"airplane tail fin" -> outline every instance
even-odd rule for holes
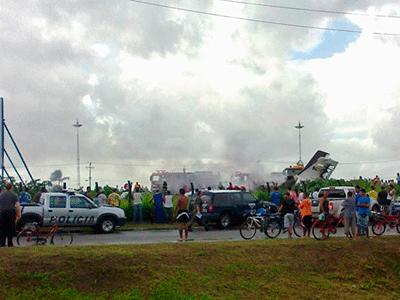
[[[329,178],[335,169],[339,162],[333,160],[329,158],[329,153],[319,150],[318,150],[311,159],[306,165],[305,167],[298,175],[301,180],[311,180],[323,178],[325,179]]]

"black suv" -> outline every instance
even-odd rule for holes
[[[207,202],[207,217],[208,223],[215,223],[221,228],[227,228],[234,223],[241,222],[244,214],[249,208],[249,203],[256,203],[257,201],[255,197],[248,192],[235,191],[227,190],[216,190],[214,191],[204,191],[202,196],[203,202]]]

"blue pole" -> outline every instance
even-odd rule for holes
[[[25,168],[27,171],[29,175],[31,180],[34,184],[36,187],[36,182],[35,182],[31,173],[20,151],[15,141],[8,128],[8,127],[5,122],[3,124],[5,129],[13,144],[23,163]]]
[[[5,168],[4,167],[2,171],[5,172],[11,183],[14,184],[12,180],[12,179],[9,174]]]
[[[4,152],[6,156],[11,164],[15,172],[19,178],[21,182],[24,186],[25,188],[26,186],[23,180],[14,164],[9,155],[7,151],[4,148]]]
[[[1,151],[0,156],[1,154],[0,160],[2,172],[2,180],[4,177],[4,100],[1,96],[0,101],[0,110],[1,126],[0,130],[1,140],[0,148],[1,146],[0,153]]]

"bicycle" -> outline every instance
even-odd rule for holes
[[[400,234],[400,212],[396,215],[387,215],[377,212],[379,213],[373,213],[372,230],[373,234],[379,236],[380,236],[386,231],[386,227],[389,226],[389,229],[393,229],[396,227],[397,232]]]
[[[73,240],[73,234],[69,231],[64,231],[60,229],[57,223],[55,223],[50,227],[45,227],[39,226],[38,222],[33,222],[35,223],[26,224],[22,230],[18,233],[16,241],[19,246],[45,245],[50,240],[50,245],[68,245],[72,244]]]
[[[250,203],[249,205],[251,210],[250,209],[250,214],[245,220],[242,224],[240,228],[240,234],[243,239],[249,240],[253,238],[256,234],[256,233],[259,228],[262,232],[263,230],[263,226],[265,218],[264,216],[257,214],[256,213],[255,208],[254,210],[255,205],[254,203]]]
[[[324,240],[328,238],[329,238],[330,234],[336,234],[337,232],[337,228],[340,224],[344,224],[343,223],[344,218],[342,214],[338,217],[332,216],[328,216],[326,220],[321,220],[317,219],[313,224],[311,228],[312,233],[315,239],[318,240]]]
[[[264,223],[264,232],[269,238],[273,239],[277,237],[278,237],[281,232],[285,233],[289,230],[288,229],[284,227],[284,216],[278,213],[274,214],[272,214]],[[298,237],[302,237],[303,235],[303,227],[299,213],[296,211],[294,215],[293,233]]]

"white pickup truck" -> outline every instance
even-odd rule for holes
[[[84,227],[92,227],[100,232],[109,233],[114,231],[115,227],[124,225],[126,221],[126,217],[123,210],[116,207],[102,206],[98,206],[92,201],[82,194],[69,193],[42,193],[39,204],[28,204],[22,205],[21,214],[21,218],[16,226],[21,227],[28,223],[36,222],[45,226],[53,224],[55,221],[60,226],[67,227],[71,226]]]
[[[327,187],[320,189],[318,195],[318,199],[312,199],[312,212],[314,217],[318,217],[320,213],[319,204],[319,200],[323,195],[324,192],[328,192],[329,208],[331,214],[337,217],[341,214],[343,210],[342,203],[346,198],[349,191],[353,192],[353,196],[355,193],[355,188],[350,186],[338,186],[334,187]],[[376,200],[371,199],[370,210],[375,211],[379,211],[380,207]]]

